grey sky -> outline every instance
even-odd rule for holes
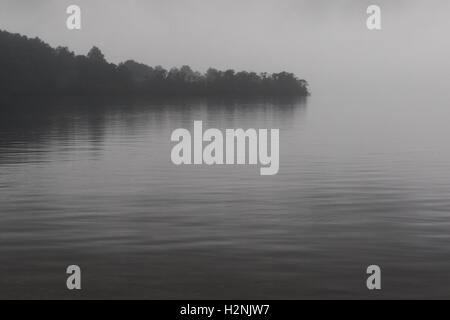
[[[0,28],[30,36],[38,36],[53,46],[64,45],[79,53],[86,53],[91,46],[98,45],[109,60],[116,63],[130,58],[152,65],[160,64],[167,67],[189,64],[195,69],[203,71],[209,67],[243,69],[257,72],[286,70],[294,72],[314,84],[329,85],[339,82],[356,83],[364,81],[381,83],[385,81],[409,81],[413,86],[415,81],[434,82],[434,88],[448,84],[450,71],[448,59],[450,55],[450,2],[446,0],[392,0],[337,0],[333,1],[317,0],[175,0],[42,0],[38,1],[0,0]],[[372,32],[365,29],[366,9],[369,4],[381,5],[383,30]],[[66,6],[76,4],[82,7],[82,31],[70,31],[65,28]]]

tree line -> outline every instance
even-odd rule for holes
[[[0,94],[9,95],[124,95],[155,96],[184,96],[188,95],[203,96],[308,96],[308,83],[304,80],[298,79],[294,74],[286,72],[274,73],[260,73],[230,70],[222,71],[211,68],[205,73],[195,72],[188,66],[167,70],[160,66],[153,67],[130,60],[116,65],[107,61],[99,48],[93,47],[86,55],[76,55],[66,47],[53,48],[38,38],[34,39],[0,30]]]

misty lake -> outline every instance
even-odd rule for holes
[[[450,110],[445,100],[434,97],[415,97],[403,95],[365,99],[350,94],[338,96],[313,93],[310,98],[295,100],[165,100],[145,102],[34,100],[0,102],[0,298],[145,298],[202,299],[405,298],[450,298],[450,154],[448,146]],[[276,176],[260,176],[258,166],[174,166],[170,159],[172,131],[177,128],[191,128],[194,120],[200,120],[209,128],[280,128],[280,170]],[[374,292],[366,289],[366,267],[374,263],[382,268],[382,291]],[[82,292],[66,290],[66,267],[73,264],[82,268]]]

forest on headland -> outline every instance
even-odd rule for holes
[[[270,96],[309,96],[307,81],[297,78],[293,73],[283,72],[271,74],[229,70],[221,71],[211,68],[205,73],[196,72],[186,65],[179,68],[175,67],[167,70],[160,66],[153,67],[130,60],[116,65],[107,61],[99,48],[94,47],[85,55],[77,55],[66,47],[53,48],[38,38],[30,38],[0,30],[0,95],[75,95],[98,96],[102,95],[125,96]]]

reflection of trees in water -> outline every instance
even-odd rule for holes
[[[190,123],[195,120],[206,120],[209,126],[218,125],[233,127],[245,127],[248,123],[256,124],[270,128],[282,127],[298,119],[297,113],[303,113],[306,107],[307,98],[268,99],[260,98],[179,98],[165,99],[161,98],[149,99],[66,98],[40,99],[23,97],[8,100],[2,99],[0,103],[0,161],[20,161],[21,157],[32,156],[38,158],[53,148],[63,147],[69,144],[83,144],[93,152],[101,147],[107,137],[113,134],[122,137],[133,137],[142,134],[141,130],[151,130],[158,132],[162,130],[173,130],[183,123]]]
[[[305,112],[308,97],[274,97],[266,98],[260,97],[258,98],[213,98],[207,100],[207,110],[216,118],[218,118],[218,114],[223,114],[224,118],[228,117],[235,120],[249,120],[256,119],[260,121],[266,118],[271,122],[275,124],[280,122],[284,123],[295,119],[295,114],[298,112]]]
[[[17,99],[1,102],[2,108],[0,108],[0,133],[2,138],[0,142],[0,157],[14,156],[19,159],[22,153],[24,157],[28,154],[32,154],[38,157],[41,153],[60,144],[62,145],[68,141],[77,140],[87,141],[90,148],[95,148],[96,144],[101,143],[104,134],[105,120],[105,109],[100,104],[96,108],[92,108],[88,105],[80,105],[73,101],[58,101],[57,99],[49,100],[38,100],[30,98],[17,98]]]

